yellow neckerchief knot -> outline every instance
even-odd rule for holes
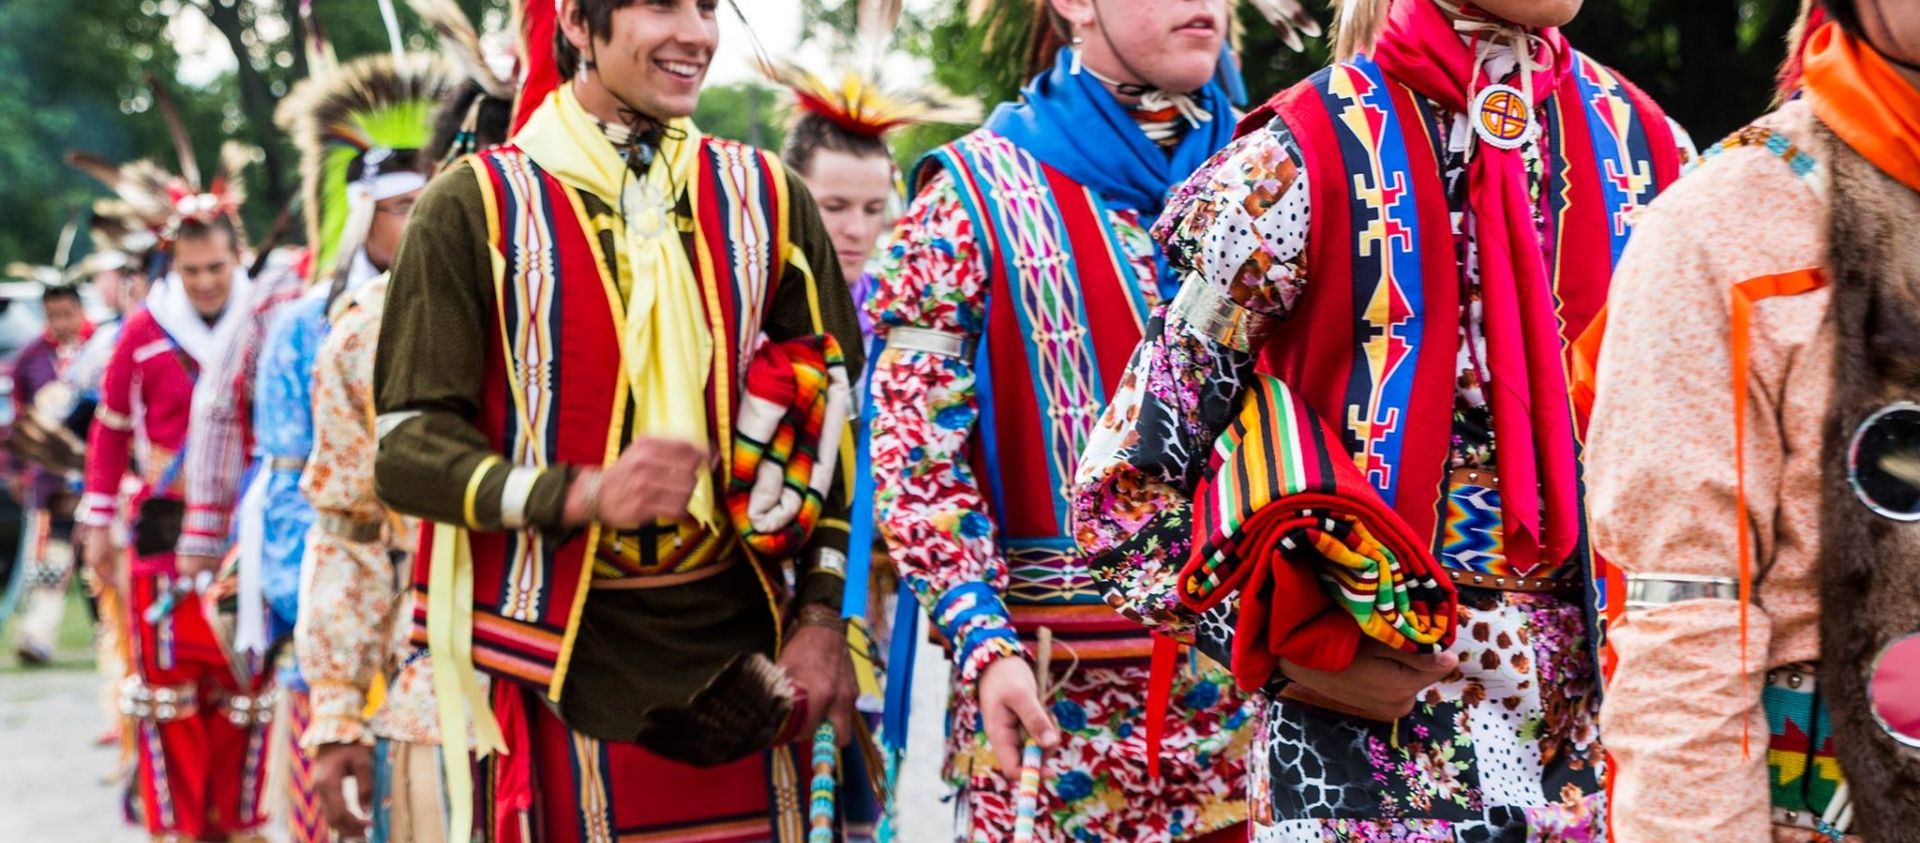
[[[626,298],[620,344],[625,371],[634,399],[633,435],[678,438],[706,447],[709,440],[705,395],[711,373],[713,348],[699,282],[674,220],[675,207],[694,174],[702,135],[688,118],[671,120],[645,173],[636,175],[593,116],[581,106],[569,85],[562,85],[530,118],[514,141],[540,166],[566,184],[597,196],[618,211],[616,225],[618,283]],[[710,472],[699,474],[689,506],[689,515],[710,530],[722,520]]]

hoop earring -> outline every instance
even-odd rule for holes
[[[1076,76],[1081,74],[1083,69],[1082,60],[1082,48],[1085,40],[1083,36],[1075,35],[1070,42],[1070,48],[1071,58],[1069,70],[1070,75]]]

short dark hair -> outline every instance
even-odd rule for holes
[[[881,138],[848,130],[824,115],[802,110],[791,123],[780,153],[787,166],[804,176],[809,173],[816,153],[824,150],[838,152],[862,158],[873,157],[890,158],[890,150]]]
[[[421,160],[431,165],[446,159],[451,151],[457,156],[500,144],[506,140],[512,116],[512,102],[488,95],[480,83],[469,79],[451,90],[437,105],[432,122],[432,131],[427,146],[421,150]],[[461,132],[470,113],[475,117],[472,138],[460,138]],[[456,142],[472,148],[454,149]]]
[[[66,300],[71,301],[77,305],[81,303],[81,297],[76,287],[68,284],[58,284],[45,287],[41,295],[41,299],[43,306],[56,300]]]
[[[1856,36],[1862,33],[1858,8],[1855,0],[1820,0],[1829,16],[1848,32]]]
[[[206,219],[191,218],[184,220],[178,225],[173,238],[175,242],[208,238],[223,232],[228,238],[229,247],[236,252],[240,251],[241,243],[239,235],[231,216],[227,214],[218,214]]]
[[[575,0],[575,20],[585,24],[590,39],[605,38],[610,35],[612,17],[615,11],[633,4],[639,0]],[[558,74],[562,80],[570,79],[576,75],[583,59],[579,50],[568,41],[564,29],[556,22],[553,50]]]

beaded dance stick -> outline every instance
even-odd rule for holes
[[[1023,743],[1022,766],[1016,795],[1013,843],[1032,843],[1035,831],[1034,827],[1039,805],[1040,778],[1043,761],[1042,748],[1036,739],[1030,737]],[[1050,697],[1049,685],[1052,645],[1052,633],[1050,627],[1041,627],[1038,631],[1038,659],[1035,667],[1040,699],[1044,701]]]
[[[1042,749],[1038,742],[1030,738],[1024,744],[1020,777],[1018,786],[1013,835],[1013,843],[1033,843],[1035,820],[1038,809],[1041,766],[1043,762]]]
[[[835,792],[836,734],[831,722],[823,722],[815,732],[813,744],[808,843],[832,843],[834,834]]]

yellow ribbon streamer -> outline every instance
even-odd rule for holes
[[[473,822],[473,783],[469,763],[468,726],[470,714],[477,742],[472,749],[475,758],[483,758],[491,751],[507,752],[502,734],[481,688],[472,657],[473,601],[474,584],[469,531],[437,522],[431,526],[432,555],[427,614],[429,648],[449,807],[450,840],[470,840]]]

